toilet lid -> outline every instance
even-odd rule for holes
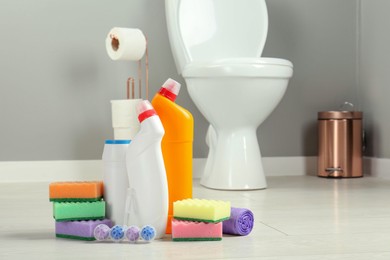
[[[176,44],[171,42],[172,48],[179,72],[180,74],[188,64],[195,62],[202,62],[213,61],[225,58],[252,57],[260,57],[264,47],[268,30],[268,15],[265,0],[173,0],[176,4],[176,19],[172,19],[168,18],[168,14],[172,16],[174,12],[169,12],[169,9],[174,9],[174,4],[166,2],[168,27],[173,27],[176,25],[170,23],[177,23],[177,31],[170,29],[170,41],[182,41]],[[178,33],[180,37],[171,37],[174,33]],[[181,53],[181,49],[185,49]]]

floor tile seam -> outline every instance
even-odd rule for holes
[[[390,215],[384,215],[380,217],[366,217],[351,219],[355,216],[348,217],[344,217],[340,218],[334,220],[326,218],[308,219],[303,216],[302,217],[292,218],[287,219],[283,218],[278,219],[278,218],[263,217],[263,220],[266,221],[269,225],[282,225],[282,223],[293,224],[293,225],[300,224],[304,221],[306,223],[314,224],[316,223],[320,223],[328,225],[337,223],[337,225],[346,225],[350,226],[357,225],[361,225],[362,222],[368,222],[368,224],[365,223],[366,226],[378,225],[379,221],[385,221],[389,224]],[[264,220],[264,219],[268,219],[269,221]],[[316,216],[312,217],[315,218]]]
[[[364,252],[344,252],[336,253],[338,252],[326,253],[308,253],[306,254],[301,252],[292,254],[290,252],[287,254],[284,253],[278,254],[259,255],[245,256],[229,257],[229,259],[266,259],[271,258],[271,259],[275,258],[276,259],[280,257],[286,257],[290,256],[295,257],[320,257],[324,256],[324,257],[328,256],[333,257],[353,256],[358,254],[361,255],[370,255],[375,254],[390,253],[390,251],[388,250],[372,250],[368,249],[368,251]],[[212,258],[215,259],[227,259],[225,258]]]
[[[309,236],[350,236],[363,235],[361,236],[370,235],[383,235],[383,232],[380,230],[372,232],[343,232],[323,233],[304,233],[284,232],[277,228],[266,224],[261,222],[263,224],[285,235],[290,237]]]
[[[390,253],[390,251],[374,251],[372,252],[366,252],[352,253],[354,252],[348,253],[339,253],[319,254],[297,254],[291,255],[290,253],[288,254],[282,254],[274,255],[276,254],[268,255],[256,255],[249,257],[229,257],[229,259],[268,259],[268,258],[272,259],[276,259],[280,257],[286,257],[290,256],[295,257],[338,257],[353,256],[358,254],[361,255],[368,255],[386,253]],[[225,258],[215,258],[216,260],[219,259],[227,259]]]
[[[280,230],[262,221],[257,221],[260,223],[278,232],[279,233],[283,234],[285,236],[289,236],[289,234],[287,234],[287,233]]]

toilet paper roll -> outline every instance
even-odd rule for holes
[[[110,30],[107,36],[106,41],[106,49],[109,56],[112,60],[140,60],[145,53],[146,47],[146,39],[144,35],[141,30],[134,28],[123,28],[115,27]]]
[[[142,99],[128,99],[126,100],[111,100],[112,120],[112,126],[114,130],[114,139],[119,140],[123,139],[128,140],[132,140],[139,130],[140,124],[138,120],[138,116],[136,112],[136,107],[138,103],[142,101]]]
[[[249,234],[252,230],[254,225],[254,216],[252,212],[248,209],[242,208],[237,208],[231,207],[231,213],[230,218],[229,220],[223,221],[223,233],[226,234],[245,236]]]

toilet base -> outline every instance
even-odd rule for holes
[[[217,131],[210,126],[206,139],[210,149],[205,168],[204,173],[201,179],[200,184],[208,188],[223,190],[252,190],[265,189],[267,186],[259,147],[256,134],[256,128],[246,128],[230,130]]]

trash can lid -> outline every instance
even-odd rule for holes
[[[318,112],[318,119],[362,119],[363,115],[363,112],[359,111],[321,111],[323,112]]]

